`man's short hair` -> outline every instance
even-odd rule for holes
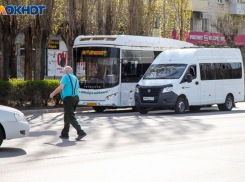
[[[73,69],[69,66],[67,66],[63,69],[65,70],[69,73],[73,73]]]

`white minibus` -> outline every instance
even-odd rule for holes
[[[240,50],[227,48],[222,49],[218,48],[191,48],[189,49],[183,49],[167,50],[163,52],[155,59],[142,78],[136,86],[135,97],[135,104],[141,114],[146,114],[149,110],[162,109],[169,109],[175,110],[176,113],[183,113],[187,110],[195,111],[199,111],[202,106],[217,104],[220,111],[231,111],[234,103],[240,101],[244,100],[244,71],[242,58]]]
[[[95,111],[102,112],[107,108],[131,107],[135,107],[134,93],[136,85],[152,62],[162,51],[174,48],[195,47],[193,44],[181,41],[163,38],[154,37],[122,35],[106,36],[78,36],[75,40],[73,50],[73,65],[74,73],[78,78],[80,83],[79,94],[79,105],[86,106],[92,106]]]

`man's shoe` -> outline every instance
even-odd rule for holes
[[[88,134],[84,133],[83,134],[79,134],[77,138],[76,139],[77,141],[80,140]]]
[[[64,139],[69,139],[69,136],[64,136],[60,135],[59,138]]]

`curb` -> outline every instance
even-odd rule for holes
[[[26,115],[27,114],[36,114],[51,113],[64,112],[64,109],[62,108],[57,108],[55,109],[48,109],[32,110],[22,110],[20,111]],[[77,107],[76,110],[76,112],[81,111],[86,111],[91,110],[91,111],[93,110],[92,107]]]

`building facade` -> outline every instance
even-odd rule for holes
[[[225,38],[222,33],[217,30],[216,25],[218,26],[219,22],[219,18],[224,16],[229,15],[241,16],[245,18],[245,0],[192,0],[192,7],[193,13],[191,17],[190,26],[190,32],[189,36],[186,41],[193,43],[197,45],[210,46],[225,46],[226,44]],[[245,41],[245,23],[241,20],[239,23],[238,34],[235,38],[235,44],[240,47],[244,47]],[[173,30],[173,38],[176,38],[175,33]]]

